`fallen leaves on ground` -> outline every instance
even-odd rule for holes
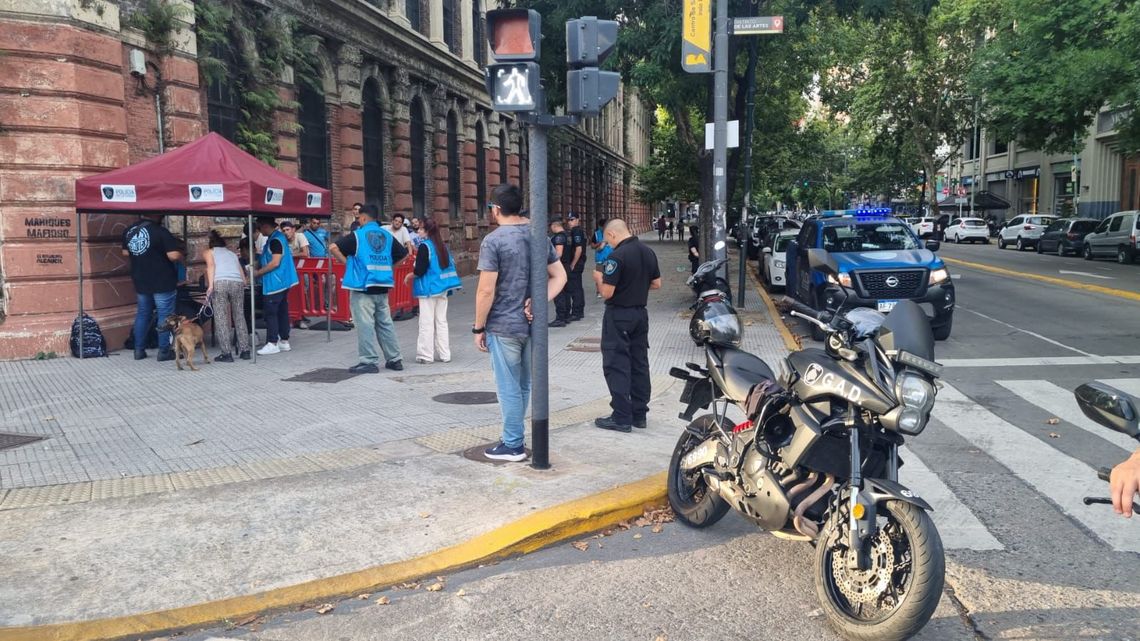
[[[418,582],[406,582],[399,586],[400,589],[411,590],[418,590],[421,584]]]
[[[1048,433],[1049,438],[1059,439],[1061,435],[1055,432],[1049,432],[1049,435]]]
[[[259,615],[253,614],[239,620],[230,624],[232,628],[233,627],[243,627],[255,622],[259,619]]]
[[[1060,419],[1055,417],[1054,417],[1044,421],[1049,425],[1056,425],[1060,423]]]
[[[363,594],[359,594],[356,598],[360,600],[367,600],[371,597],[371,593],[361,593]]]
[[[442,582],[436,582],[426,587],[426,590],[430,592],[438,592],[442,590],[444,586]]]
[[[335,605],[330,603],[325,603],[317,608],[316,611],[318,614],[323,615],[333,611],[335,609]]]
[[[642,534],[638,533],[633,536],[634,539],[640,539],[642,538]]]
[[[421,512],[417,515],[422,519],[430,518],[431,514],[432,513],[428,512]]]
[[[645,512],[644,517],[648,519],[650,523],[658,524],[659,523],[670,523],[674,521],[674,513],[669,507],[665,507]]]
[[[663,531],[663,526],[660,524],[656,524],[651,528],[651,532],[655,534],[660,533]]]
[[[462,597],[466,596],[466,593],[464,589],[460,589],[456,594],[456,596]]]
[[[376,604],[381,605],[387,605],[391,603],[389,596],[382,596],[376,599]]]
[[[571,546],[580,551],[584,552],[589,549],[589,542],[585,541],[578,541],[571,543]]]

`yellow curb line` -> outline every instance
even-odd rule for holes
[[[0,628],[0,641],[106,641],[200,627],[237,620],[267,612],[321,601],[336,597],[347,597],[470,566],[482,562],[530,552],[558,542],[601,529],[640,515],[647,508],[661,507],[666,501],[666,473],[662,472],[645,479],[540,511],[454,546],[408,560],[258,593],[172,609],[98,620],[36,626]]]
[[[789,352],[795,352],[801,348],[785,322],[770,295],[763,287],[755,274],[749,268],[745,270],[748,274],[754,285],[755,289],[766,305],[774,325],[777,329],[781,336],[785,345]]]
[[[1029,273],[1018,272],[981,263],[976,263],[942,256],[943,261],[949,263],[1010,277],[1020,278],[1039,281],[1069,288],[1102,294],[1135,301],[1140,301],[1140,293],[1116,289],[1059,278]]]

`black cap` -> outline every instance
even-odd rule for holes
[[[575,213],[572,212],[568,214],[567,219],[570,220],[577,220],[579,219],[579,215]]]

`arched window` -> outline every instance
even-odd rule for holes
[[[331,187],[330,174],[326,107],[324,95],[303,83],[300,86],[298,122],[301,129],[299,143],[300,179],[325,188]]]
[[[485,135],[483,125],[481,121],[476,123],[475,134],[475,170],[477,185],[477,209],[479,219],[484,219],[486,211],[487,189],[487,168],[486,164]]]
[[[405,0],[405,13],[413,29],[419,32],[423,33],[424,29],[421,12],[420,0]]]
[[[458,133],[458,117],[455,111],[450,111],[447,118],[446,144],[447,148],[447,163],[449,214],[452,219],[458,219],[461,211],[461,187],[460,178],[461,170]]]
[[[500,184],[504,184],[509,182],[508,165],[508,129],[505,122],[500,126],[499,143],[499,156]]]
[[[417,96],[410,105],[410,141],[413,215],[421,218],[425,215],[426,207],[425,147],[425,140],[426,134],[423,114],[424,108],[422,100]]]
[[[217,77],[210,79],[207,88],[207,100],[208,122],[209,131],[218,133],[232,142],[236,140],[237,125],[240,117],[240,109],[237,88],[232,76],[228,73],[221,73]],[[236,69],[236,62],[232,50],[227,46],[217,46],[213,53],[214,57],[223,62],[228,70]]]
[[[481,68],[485,67],[486,55],[485,28],[484,22],[485,18],[482,11],[482,0],[473,0],[472,4],[473,12],[472,20],[473,28],[473,54],[477,65]]]
[[[451,52],[456,54],[460,53],[461,47],[461,30],[456,23],[459,16],[456,5],[456,0],[443,0],[443,29],[444,41],[446,45]]]
[[[382,212],[384,207],[384,178],[383,113],[380,102],[379,87],[376,79],[370,78],[364,85],[362,97],[362,122],[364,201],[368,204],[375,204]]]

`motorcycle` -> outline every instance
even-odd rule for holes
[[[706,364],[689,363],[669,373],[685,382],[680,418],[690,422],[677,442],[668,470],[668,498],[678,520],[697,529],[713,525],[732,508],[773,535],[812,543],[815,547],[814,584],[828,622],[847,639],[885,641],[907,639],[923,628],[936,608],[944,585],[945,561],[941,538],[928,513],[932,508],[926,501],[897,481],[903,437],[920,435],[929,419],[941,366],[934,362],[934,340],[926,315],[914,302],[903,300],[887,316],[863,307],[833,314],[797,305],[792,313],[825,330],[824,349],[808,348],[786,356],[778,375],[763,360],[740,349],[740,322],[736,311],[724,300],[699,307],[690,328],[694,342],[705,348]],[[808,264],[838,280],[838,266],[824,249],[810,249]],[[735,425],[726,417],[731,404],[748,418]],[[692,419],[698,409],[711,407],[712,413]]]
[[[1086,417],[1101,425],[1140,441],[1140,414],[1133,399],[1127,394],[1110,386],[1099,383],[1088,383],[1080,386],[1074,392],[1078,405]],[[1112,499],[1105,497],[1084,497],[1083,501],[1084,505],[1103,504],[1112,505]],[[1098,469],[1098,478],[1106,482],[1110,480],[1111,468],[1103,467]],[[1133,500],[1133,511],[1140,514],[1140,505]]]
[[[728,282],[719,275],[720,268],[727,262],[727,257],[719,259],[708,261],[699,266],[686,282],[696,297],[696,301],[691,308],[695,310],[699,307],[704,299],[718,295],[731,302],[732,298]],[[718,241],[714,247],[715,251],[720,251],[726,246],[724,241]]]

